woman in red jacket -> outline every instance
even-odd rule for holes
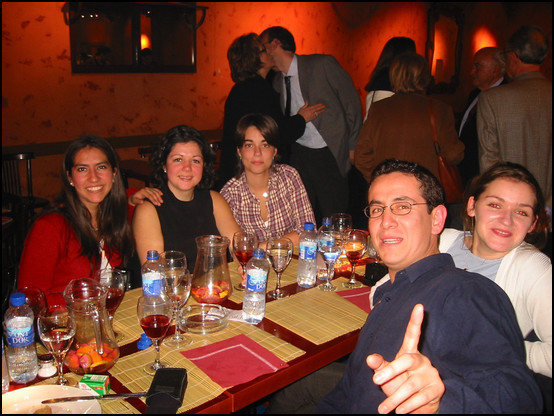
[[[116,152],[106,140],[92,135],[86,135],[73,141],[65,152],[62,169],[62,191],[52,210],[39,217],[33,225],[25,241],[21,259],[18,280],[18,287],[33,286],[41,288],[47,296],[49,304],[65,303],[62,294],[68,282],[76,278],[91,277],[99,268],[126,266],[134,251],[134,242],[128,218],[128,200],[119,167],[119,159]],[[160,198],[161,191],[145,188],[128,199],[133,204],[140,203],[146,197],[153,199]]]

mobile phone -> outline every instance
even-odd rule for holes
[[[152,414],[169,413],[176,413],[182,403],[188,382],[186,369],[182,368],[161,368],[156,371],[146,399],[147,409],[146,413]]]

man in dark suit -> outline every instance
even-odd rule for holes
[[[290,164],[298,170],[304,183],[318,222],[324,217],[334,213],[347,211],[348,205],[348,172],[352,166],[354,150],[361,129],[362,121],[360,99],[349,75],[332,56],[316,54],[312,55],[295,55],[296,48],[293,35],[286,28],[275,26],[265,30],[259,35],[262,43],[275,62],[275,67],[278,71],[273,81],[273,86],[281,95],[284,112],[293,114],[306,103],[321,103],[325,105],[325,112],[311,122],[307,123],[304,135],[290,145]],[[287,90],[290,91],[290,104],[287,104]]]
[[[470,93],[465,112],[461,121],[459,129],[459,137],[465,146],[464,158],[458,166],[465,187],[473,178],[479,174],[479,165],[477,123],[477,104],[481,92],[505,83],[504,77],[505,67],[503,56],[499,48],[491,47],[485,47],[476,52],[473,59],[470,75],[472,82],[475,89]]]

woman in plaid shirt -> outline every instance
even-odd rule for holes
[[[290,166],[275,163],[280,134],[277,124],[271,117],[260,114],[247,114],[239,120],[235,137],[239,159],[238,173],[223,186],[221,193],[230,206],[236,221],[242,230],[250,234],[255,234],[263,247],[270,236],[285,236],[291,239],[297,247],[299,243],[299,235],[303,230],[305,221],[315,223],[315,217],[304,186],[297,171]]]

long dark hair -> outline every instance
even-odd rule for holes
[[[214,166],[215,158],[215,153],[206,138],[195,128],[184,125],[180,125],[170,129],[162,138],[151,155],[150,160],[150,164],[153,170],[153,184],[159,188],[167,184],[168,179],[163,167],[166,165],[167,159],[175,144],[193,142],[199,145],[204,161],[204,166],[202,175],[202,179],[197,186],[200,189],[210,189],[213,185],[215,178],[215,170]]]
[[[368,92],[378,89],[382,89],[376,85],[377,80],[382,79],[388,79],[389,70],[394,58],[403,53],[408,52],[416,52],[416,47],[415,43],[411,38],[403,37],[393,37],[387,41],[382,51],[375,68],[365,89]]]
[[[91,272],[100,267],[101,259],[99,248],[99,239],[103,239],[106,255],[111,256],[121,256],[122,265],[126,265],[134,252],[134,242],[131,229],[128,220],[127,197],[119,166],[119,157],[111,145],[103,138],[92,135],[85,135],[71,142],[65,153],[61,170],[62,190],[55,203],[56,211],[62,214],[70,223],[81,246],[81,253],[89,259],[91,267]],[[111,190],[99,205],[98,210],[98,233],[93,230],[91,213],[81,201],[75,189],[71,184],[68,177],[71,173],[77,152],[85,148],[97,148],[105,154],[109,164],[115,173],[114,182]]]

